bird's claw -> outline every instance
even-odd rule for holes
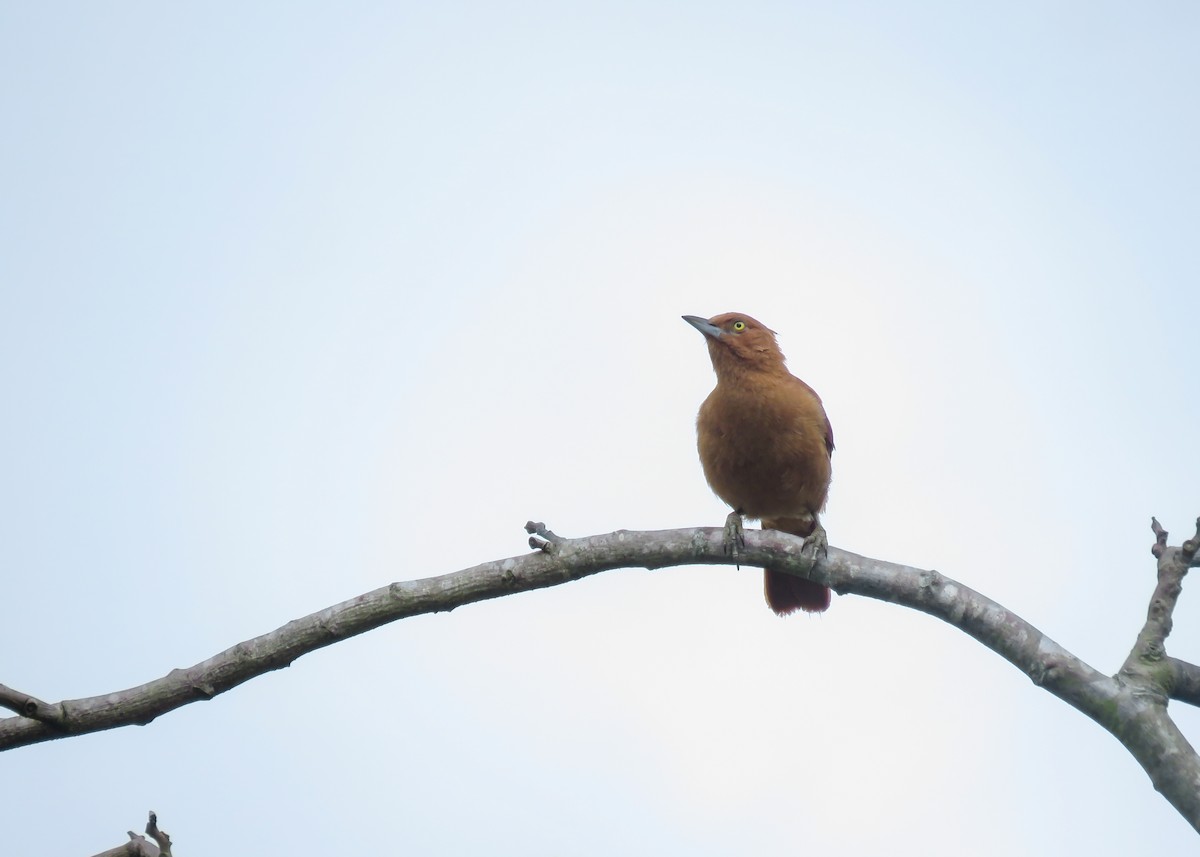
[[[741,549],[745,547],[745,540],[741,513],[734,511],[728,515],[724,526],[723,541],[723,552],[735,559],[735,565],[740,555]],[[736,565],[740,570],[740,564]]]
[[[816,523],[812,532],[805,538],[800,552],[801,556],[815,562],[820,558],[827,556],[828,548],[827,535],[825,529],[820,523]]]

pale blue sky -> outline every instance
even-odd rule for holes
[[[713,381],[702,341],[678,316],[744,310],[778,330],[792,369],[822,393],[839,440],[827,526],[835,546],[942,571],[1001,601],[1103,671],[1114,672],[1131,644],[1152,588],[1151,513],[1181,539],[1198,513],[1194,433],[1200,170],[1196,156],[1200,13],[1186,3],[824,4],[782,3],[348,4],[0,4],[0,443],[0,561],[9,608],[0,629],[0,681],[54,701],[136,685],[314,610],[396,579],[430,576],[525,550],[524,520],[537,518],[564,535],[722,523],[726,511],[705,487],[693,446],[693,414]],[[911,611],[844,597],[823,618],[777,621],[762,603],[757,571],[690,569],[619,573],[385,628],[150,725],[4,753],[0,827],[12,852],[92,853],[113,846],[153,808],[186,852],[344,853],[961,855],[1183,853],[1195,838],[1116,741],[961,634]],[[1184,590],[1171,653],[1200,660],[1200,595]],[[1180,724],[1195,737],[1200,716],[1179,706]]]

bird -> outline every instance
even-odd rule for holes
[[[724,542],[726,552],[736,556],[743,543],[742,516],[760,520],[763,527],[804,537],[802,555],[814,560],[827,554],[827,536],[819,518],[825,507],[832,474],[833,430],[820,398],[811,387],[788,370],[774,331],[744,313],[728,312],[708,319],[686,315],[681,317],[705,336],[717,384],[702,404],[697,415],[697,447],[704,474],[714,493],[733,509],[725,521]],[[821,612],[830,607],[831,591],[822,584],[767,567],[764,574],[765,601],[778,616],[785,616],[796,611]]]

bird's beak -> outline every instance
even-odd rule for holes
[[[723,334],[722,330],[705,319],[697,316],[684,315],[683,319],[707,337],[713,339],[717,339]]]

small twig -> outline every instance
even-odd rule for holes
[[[1171,670],[1170,699],[1200,707],[1200,667],[1192,663],[1168,657],[1167,662]]]
[[[123,846],[124,853],[141,857],[161,857],[159,850],[148,840],[143,836],[132,831],[126,831],[130,838],[130,842]],[[104,855],[100,855],[97,857],[104,857]]]
[[[1167,547],[1168,532],[1159,524],[1156,518],[1152,517],[1152,530],[1156,537],[1156,541],[1151,550],[1152,555],[1156,558],[1160,558]]]
[[[1173,613],[1182,590],[1182,582],[1195,557],[1196,546],[1200,543],[1200,535],[1178,548],[1167,547],[1168,532],[1152,517],[1152,529],[1157,539],[1151,551],[1157,559],[1157,583],[1150,601],[1146,620],[1129,655],[1119,673],[1121,678],[1165,700],[1171,696],[1175,677],[1169,665],[1164,669],[1166,654],[1165,642],[1173,628]]]
[[[526,532],[530,533],[529,546],[533,549],[549,554],[553,553],[557,544],[564,540],[559,536],[549,530],[543,522],[528,521],[525,525]]]
[[[1197,518],[1196,525],[1196,533],[1193,537],[1182,544],[1180,550],[1182,556],[1189,565],[1194,565],[1197,552],[1200,547],[1200,518]]]
[[[170,836],[166,832],[159,829],[157,825],[157,818],[155,811],[149,811],[149,819],[144,831],[155,840],[159,847],[161,857],[172,857]]]
[[[93,855],[93,857],[160,857],[170,852],[163,852],[153,843],[145,837],[132,831],[127,831],[129,841],[115,848]]]
[[[34,697],[0,684],[0,707],[13,711],[20,715],[54,726],[61,725],[63,719],[61,709],[50,705]]]

